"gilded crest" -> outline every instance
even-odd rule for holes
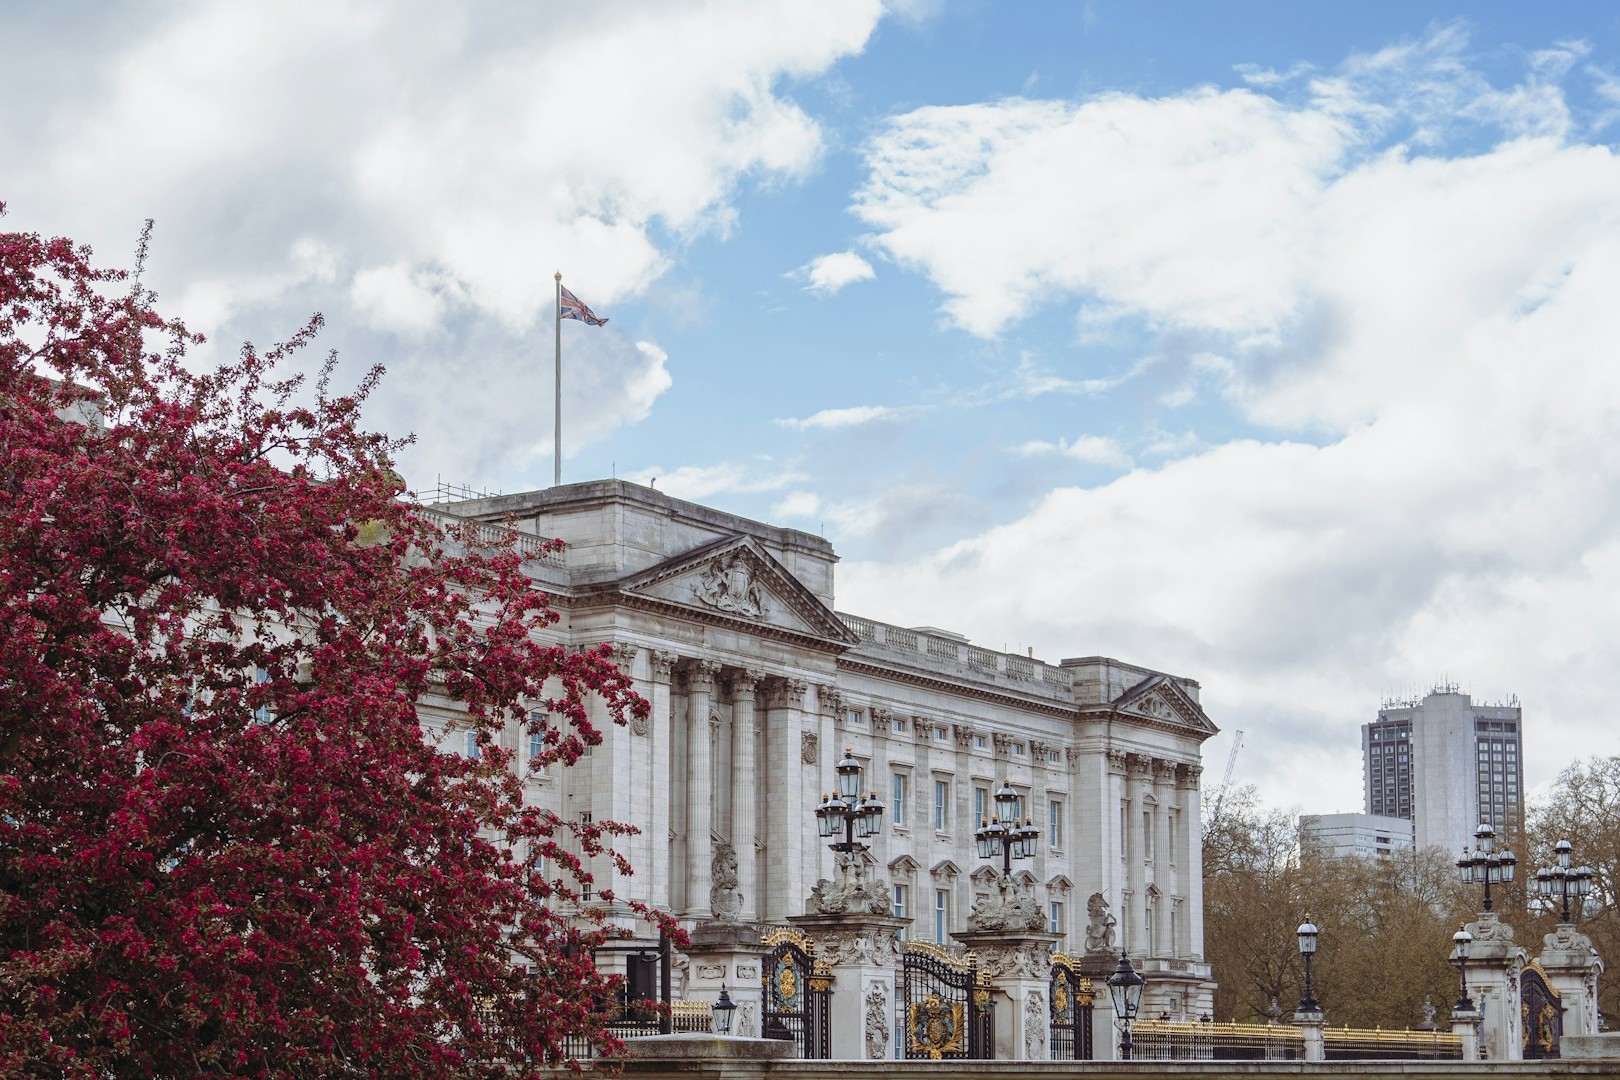
[[[930,993],[924,1000],[911,1005],[908,1026],[912,1049],[926,1053],[932,1060],[940,1060],[944,1054],[959,1052],[963,1049],[963,1040],[965,1032],[963,1003],[947,1003],[936,993]]]

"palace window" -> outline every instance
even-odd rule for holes
[[[1063,818],[1064,804],[1062,800],[1052,798],[1048,803],[1048,845],[1053,848],[1063,848]]]
[[[948,815],[949,797],[949,782],[937,779],[934,783],[934,826],[937,831],[945,831],[949,823]]]
[[[1049,922],[1048,933],[1059,934],[1065,933],[1064,926],[1064,906],[1062,902],[1052,901],[1049,904]]]
[[[949,891],[944,889],[936,889],[934,901],[934,940],[937,944],[944,945],[949,943],[948,935],[949,921]]]
[[[893,773],[891,777],[892,781],[891,789],[892,795],[890,807],[893,825],[897,827],[905,827],[907,823],[906,816],[906,804],[909,785],[909,778],[903,773]]]

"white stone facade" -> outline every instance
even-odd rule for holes
[[[1099,893],[1113,919],[1111,948],[1125,947],[1149,979],[1143,1014],[1195,1017],[1210,1010],[1213,985],[1203,954],[1200,800],[1200,744],[1217,731],[1198,704],[1198,683],[1099,656],[1052,663],[975,647],[962,636],[929,628],[908,629],[835,611],[832,546],[821,537],[747,520],[622,481],[602,481],[445,505],[440,510],[566,541],[566,552],[535,562],[532,572],[563,618],[552,631],[570,647],[611,643],[653,711],[646,726],[606,727],[604,742],[576,767],[530,778],[532,798],[559,811],[634,824],[642,832],[619,843],[636,873],[612,885],[619,894],[667,909],[695,929],[720,923],[775,925],[803,913],[816,879],[835,876],[832,854],[817,834],[813,810],[846,747],[860,759],[887,806],[881,833],[871,839],[872,871],[892,883],[897,913],[912,919],[910,935],[950,944],[978,894],[990,889],[1001,868],[977,860],[973,832],[1001,781],[1010,780],[1042,835],[1037,856],[1013,865],[1073,955],[1103,944],[1105,918],[1088,916],[1088,900]],[[611,870],[600,858],[593,869],[605,886]]]

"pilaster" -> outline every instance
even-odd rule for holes
[[[1049,1009],[1046,997],[1050,987],[1053,948],[1061,935],[1019,930],[971,930],[952,934],[953,938],[974,951],[978,959],[980,971],[988,975],[996,995],[995,1018],[995,1060],[1049,1061]]]
[[[831,1056],[834,1060],[888,1061],[894,1057],[896,982],[900,959],[897,932],[911,924],[911,918],[858,914],[816,914],[790,917],[789,922],[815,940],[817,961],[827,963],[836,981],[830,998]]]

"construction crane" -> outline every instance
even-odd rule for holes
[[[1244,730],[1236,730],[1233,745],[1230,751],[1220,791],[1216,798],[1210,820],[1218,820],[1224,798],[1232,780],[1236,759],[1244,739]]]

